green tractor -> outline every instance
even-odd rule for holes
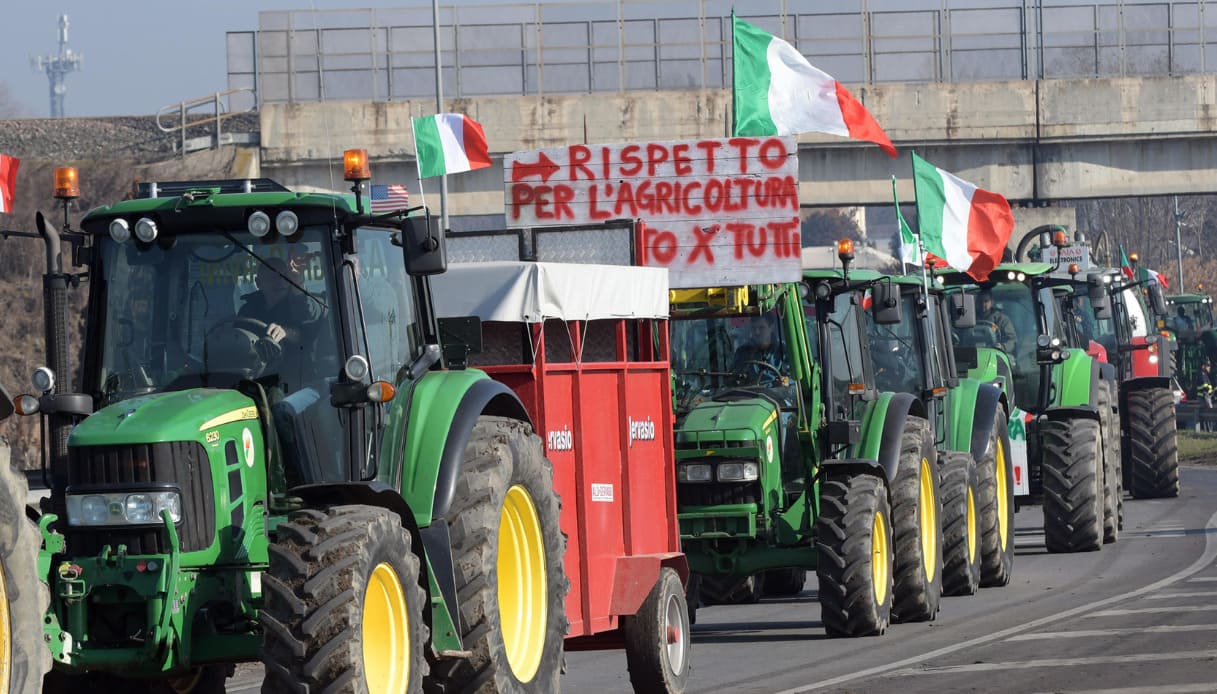
[[[945,595],[971,595],[981,586],[1005,586],[1012,576],[1014,556],[1014,507],[1006,395],[993,379],[983,380],[959,374],[951,329],[958,321],[957,314],[974,315],[974,308],[962,306],[964,295],[945,296],[941,289],[918,276],[906,275],[884,278],[872,287],[873,310],[868,313],[868,334],[878,389],[884,391],[915,393],[925,403],[935,434],[941,473],[944,572],[943,581]],[[970,364],[976,362],[976,350],[964,350]]]
[[[1201,375],[1203,365],[1206,361],[1211,365],[1217,363],[1217,325],[1214,321],[1211,296],[1204,294],[1185,294],[1167,295],[1168,315],[1165,320],[1165,326],[1171,330],[1178,340],[1177,367],[1179,381],[1189,399],[1203,399],[1205,394],[1199,391],[1204,381]]]
[[[696,579],[688,597],[695,607],[705,587],[721,587],[724,595],[761,576],[773,593],[800,589],[802,572],[817,571],[822,621],[829,636],[881,635],[891,621],[931,620],[937,614],[942,584],[942,543],[936,450],[924,403],[912,394],[877,391],[868,356],[861,295],[840,283],[841,272],[806,275],[802,283],[673,291],[671,325],[676,430],[677,498],[682,545]],[[757,340],[764,333],[772,336],[767,345]]]
[[[27,485],[25,477],[10,464],[11,451],[6,441],[0,437],[0,694],[36,694],[42,691],[42,680],[51,663],[49,650],[42,644],[42,616],[47,607],[49,594],[37,574],[38,528],[26,515]],[[14,410],[10,394],[0,385],[0,422],[12,415]]]
[[[139,197],[88,211],[77,230],[60,232],[40,214],[37,226],[47,245],[48,367],[37,370],[34,394],[18,397],[18,412],[44,415],[49,434],[44,454],[50,495],[43,506],[38,574],[52,594],[43,629],[54,662],[47,691],[74,692],[97,686],[128,691],[221,692],[235,662],[259,661],[265,665],[264,691],[418,692],[426,686],[464,691],[556,691],[563,657],[565,544],[550,463],[521,403],[511,390],[475,369],[441,368],[466,353],[464,344],[441,345],[428,277],[446,270],[445,239],[424,216],[366,214],[361,194],[368,173],[357,166],[348,175],[354,195],[292,192],[269,180],[142,184]],[[79,392],[68,388],[66,291],[87,279],[89,289]],[[64,271],[60,242],[70,242],[76,274]]]
[[[968,364],[970,376],[1002,385],[1010,405],[1009,432],[1016,504],[1043,503],[1045,545],[1050,552],[1098,551],[1105,541],[1114,541],[1118,522],[1117,496],[1119,452],[1118,390],[1113,367],[1072,346],[1061,310],[1061,295],[1073,293],[1071,279],[1058,277],[1056,265],[1045,263],[1010,263],[999,265],[983,283],[953,270],[940,271],[936,280],[945,284],[948,293],[980,295],[973,328],[957,322],[956,342],[965,348],[976,348],[976,361]],[[1092,297],[1108,297],[1101,279],[1094,278]],[[994,349],[1004,352],[1004,357],[992,354]]]

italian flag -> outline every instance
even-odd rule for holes
[[[482,126],[472,119],[462,114],[442,113],[432,116],[411,119],[416,149],[417,162],[420,178],[464,172],[487,167],[491,164],[487,142]]]
[[[1125,250],[1121,244],[1120,249],[1121,269],[1124,275],[1129,279],[1133,279],[1134,275],[1134,271],[1129,258],[1125,252]]]
[[[848,90],[831,76],[812,66],[791,44],[733,16],[733,135],[738,136],[779,136],[810,132],[817,132],[843,136],[878,144],[892,159],[897,156],[894,146],[873,117]]]
[[[944,260],[952,267],[963,271],[982,282],[1000,261],[1013,229],[1013,216],[1007,201],[1002,195],[983,190],[929,163],[912,152],[915,195],[921,241],[926,251]]]
[[[11,156],[0,154],[0,213],[12,213],[14,202],[16,178],[20,160]]]

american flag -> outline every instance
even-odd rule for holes
[[[370,210],[374,215],[407,209],[409,200],[406,187],[401,184],[392,184],[380,185],[372,184],[370,188]]]

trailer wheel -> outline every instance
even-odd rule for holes
[[[1043,507],[1045,544],[1049,552],[1072,552],[1095,551],[1101,549],[1103,532],[1102,459],[1100,422],[1091,419],[1077,418],[1063,421],[1045,421],[1040,424],[1043,485]]]
[[[1013,492],[1013,465],[1010,457],[1009,435],[1007,415],[1003,406],[999,405],[997,409],[984,456],[977,464],[979,517],[981,538],[981,587],[998,587],[1007,585],[1012,577],[1014,557],[1014,520],[1015,506]]]
[[[938,612],[942,591],[942,528],[940,524],[941,501],[938,486],[937,456],[932,431],[927,420],[910,415],[905,423],[897,472],[890,492],[893,524],[894,570],[894,597],[892,616],[894,622],[928,621],[934,618]]]
[[[827,634],[833,637],[853,637],[884,634],[890,622],[893,589],[893,569],[891,515],[886,483],[880,478],[865,473],[842,478],[829,478],[822,481],[820,491],[821,513],[816,524],[818,595],[823,623]]]
[[[1127,396],[1129,435],[1129,490],[1135,499],[1177,497],[1180,491],[1175,410],[1172,394],[1165,388],[1149,388],[1130,391]]]
[[[42,618],[49,605],[49,591],[37,572],[37,561],[40,543],[37,529],[24,514],[27,497],[27,486],[23,475],[10,465],[10,453],[6,442],[0,438],[0,694],[34,694],[42,691],[42,681],[51,664],[50,650],[44,645],[42,637]]]
[[[685,691],[690,670],[690,622],[684,590],[678,575],[672,568],[663,567],[658,580],[636,614],[622,617],[622,627],[630,679],[635,692],[647,693],[656,692],[678,694]]]
[[[473,656],[447,663],[437,675],[455,692],[558,692],[566,628],[565,599],[568,585],[563,566],[566,541],[559,526],[560,503],[553,486],[553,466],[543,455],[541,442],[527,423],[508,418],[481,416],[475,425],[466,448],[455,497],[446,515],[451,534],[463,643]]]
[[[1098,407],[1101,417],[1101,427],[1103,442],[1103,543],[1112,543],[1117,542],[1122,523],[1121,462],[1120,428],[1118,415],[1112,411],[1113,393],[1109,387],[1100,388]]]
[[[732,576],[723,576],[712,574],[705,574],[701,575],[700,593],[702,602],[707,605],[756,604],[765,593],[765,583],[766,575],[762,572],[757,572],[742,579]]]
[[[764,590],[766,596],[788,597],[797,595],[803,591],[806,582],[807,570],[802,568],[786,568],[766,571],[764,579]]]
[[[943,594],[953,596],[976,594],[980,581],[980,550],[979,517],[977,505],[978,483],[976,464],[970,453],[957,451],[940,452],[942,476],[941,480],[943,540]]]
[[[264,693],[295,692],[302,688],[354,694],[371,691],[419,692],[428,666],[422,652],[429,633],[423,617],[427,597],[419,583],[420,561],[412,549],[412,538],[397,515],[383,508],[367,506],[337,506],[328,509],[295,511],[276,529],[276,541],[270,545],[270,566],[263,583],[266,604],[260,615],[264,631],[262,659],[265,666]]]

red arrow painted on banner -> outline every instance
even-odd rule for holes
[[[512,183],[517,182],[527,177],[534,176],[539,176],[543,182],[547,182],[550,177],[559,170],[560,167],[542,152],[539,155],[537,162],[533,163],[515,162],[512,168]]]

